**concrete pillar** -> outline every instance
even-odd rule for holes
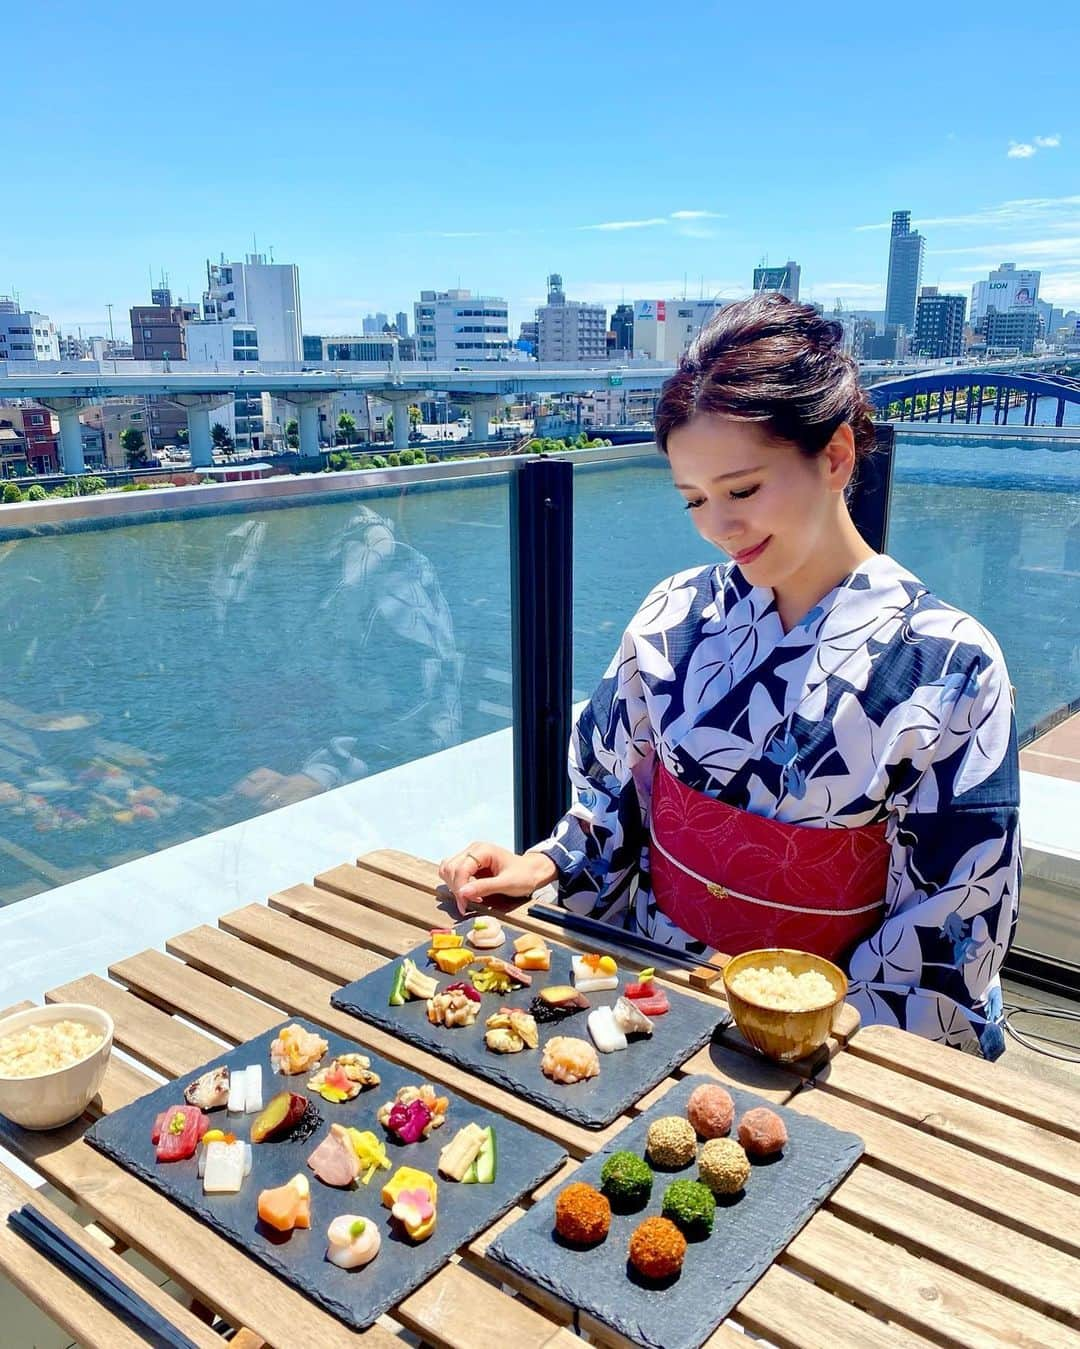
[[[188,440],[192,468],[213,466],[213,444],[211,432],[210,407],[200,403],[187,406]]]
[[[62,471],[68,475],[78,475],[85,472],[85,463],[83,449],[81,424],[79,420],[79,412],[85,404],[81,398],[61,397],[50,399],[41,399],[42,405],[58,415],[60,426],[60,440]]]
[[[471,405],[472,429],[471,436],[472,442],[486,442],[490,437],[490,423],[496,411],[498,404],[498,400],[494,398],[476,399]]]
[[[306,457],[316,458],[320,455],[319,432],[319,403],[315,401],[304,401],[299,405],[298,412],[300,454]]]
[[[409,396],[390,396],[383,395],[391,403],[393,419],[393,452],[399,452],[408,448],[410,431],[409,412],[410,400]]]

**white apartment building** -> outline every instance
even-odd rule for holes
[[[185,335],[188,361],[224,369],[239,369],[254,368],[262,358],[258,331],[254,324],[233,319],[205,320],[185,324]],[[223,424],[232,436],[238,450],[246,452],[263,448],[265,428],[270,416],[268,395],[245,391],[236,393],[235,399],[212,412],[211,421]]]
[[[0,296],[0,360],[60,361],[58,333],[55,326],[48,316],[34,311],[23,311],[16,300],[6,296]]]
[[[635,300],[634,305],[634,352],[658,361],[675,361],[684,353],[702,328],[728,301],[669,299],[665,300]]]
[[[473,362],[507,359],[510,351],[508,305],[504,298],[491,296],[475,296],[466,288],[444,291],[424,290],[414,306],[414,328],[417,346],[417,359],[453,365],[467,365]]]
[[[220,264],[207,263],[208,286],[203,298],[204,321],[233,321],[254,326],[257,332],[259,350],[263,361],[300,363],[302,356],[302,328],[298,269],[295,265],[267,263],[264,254],[248,254],[244,262],[226,262],[223,254]],[[197,360],[188,346],[188,360]]]
[[[601,361],[606,359],[607,314],[604,306],[566,300],[560,274],[551,274],[548,278],[547,304],[537,308],[537,356],[540,363]]]

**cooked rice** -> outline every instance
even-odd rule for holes
[[[37,1076],[70,1066],[88,1057],[103,1043],[105,1037],[101,1031],[76,1021],[64,1020],[59,1022],[30,1025],[0,1038],[0,1078],[25,1078]]]
[[[818,971],[812,970],[796,975],[782,964],[769,967],[749,967],[737,973],[729,984],[735,993],[761,1005],[782,1010],[807,1011],[825,1007],[836,1000],[836,992],[827,978]]]

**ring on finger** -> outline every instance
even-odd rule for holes
[[[466,850],[465,856],[475,863],[478,867],[481,866],[480,860],[476,856],[470,852]]]

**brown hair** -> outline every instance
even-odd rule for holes
[[[840,425],[851,424],[857,457],[862,458],[874,448],[873,404],[860,384],[857,363],[842,350],[842,325],[825,319],[811,307],[793,302],[778,294],[760,294],[724,307],[704,326],[661,391],[655,418],[656,442],[665,455],[669,435],[701,412],[762,424],[771,435],[794,444],[807,456],[820,454]]]

